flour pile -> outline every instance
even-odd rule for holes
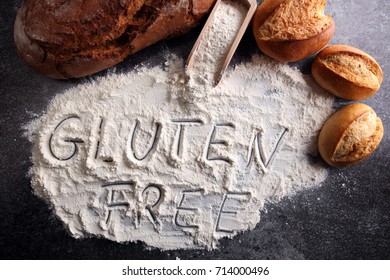
[[[32,175],[32,184],[36,194],[52,205],[56,214],[66,225],[74,237],[94,235],[105,237],[119,242],[141,240],[151,246],[163,249],[192,248],[214,248],[221,237],[233,237],[237,232],[253,229],[259,221],[259,213],[266,201],[274,200],[302,189],[319,184],[326,176],[326,169],[316,162],[316,138],[323,123],[332,112],[333,100],[297,70],[259,56],[229,72],[217,87],[210,90],[204,99],[192,104],[185,102],[182,84],[184,77],[182,59],[171,60],[169,70],[165,71],[160,67],[149,68],[143,67],[127,74],[113,74],[95,81],[77,86],[54,98],[45,115],[30,125],[31,140],[34,144]]]

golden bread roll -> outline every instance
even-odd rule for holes
[[[333,35],[335,26],[332,17],[324,14],[325,0],[265,0],[258,8],[255,14],[253,22],[253,33],[259,48],[263,52],[267,55],[277,60],[285,62],[291,62],[300,60],[309,56],[321,50],[329,41]]]
[[[351,104],[344,107],[331,116],[325,123],[319,135],[318,143],[319,151],[323,159],[329,164],[336,167],[346,167],[357,163],[365,159],[373,153],[381,141],[384,132],[382,123],[380,119],[372,108],[366,105],[357,103],[359,104]]]
[[[383,78],[382,69],[373,57],[358,49],[345,45],[334,45],[324,48],[316,57],[312,65],[312,75],[319,85],[333,94],[341,98],[352,100],[360,100],[368,98],[377,92],[382,82]]]
[[[14,39],[18,50],[25,63],[37,71],[52,78],[62,79],[85,76],[110,67],[122,61],[127,56],[136,52],[162,39],[182,34],[195,26],[210,9],[215,0],[121,0],[100,0],[88,1],[70,0],[66,1],[58,0],[25,0],[17,15],[14,26]]]

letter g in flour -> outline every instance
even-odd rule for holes
[[[71,160],[77,154],[79,150],[78,146],[84,142],[79,135],[79,130],[81,121],[79,116],[75,115],[65,117],[60,120],[51,133],[47,135],[47,144],[40,148],[44,157],[50,160],[54,159],[62,162]]]

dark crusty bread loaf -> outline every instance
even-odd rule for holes
[[[194,27],[209,10],[215,0],[93,0],[89,1],[79,0],[26,0],[17,15],[14,28],[14,37],[17,48],[21,56],[27,65],[39,72],[50,77],[60,79],[85,76],[110,67],[122,61],[125,57],[138,51],[162,39],[179,35]]]

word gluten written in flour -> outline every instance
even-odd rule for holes
[[[224,122],[207,125],[200,119],[174,119],[163,124],[159,122],[153,123],[153,132],[149,133],[149,139],[141,139],[137,141],[137,134],[142,133],[141,120],[135,120],[131,126],[131,130],[127,134],[126,139],[114,139],[119,148],[125,147],[124,152],[125,157],[128,163],[146,163],[153,159],[153,155],[158,148],[159,141],[162,133],[166,133],[173,132],[167,138],[171,139],[171,144],[168,152],[171,157],[178,159],[186,159],[185,155],[185,143],[190,142],[186,137],[197,137],[187,131],[198,126],[204,126],[209,127],[207,135],[203,135],[204,140],[202,144],[202,155],[199,157],[206,162],[218,162],[225,163],[232,165],[236,162],[234,155],[228,152],[232,145],[229,143],[233,139],[229,139],[231,135],[225,133],[229,130],[235,130],[236,126],[234,123]],[[71,162],[72,158],[78,155],[80,145],[84,145],[89,142],[91,146],[87,151],[85,158],[93,160],[100,160],[106,163],[115,164],[113,159],[114,155],[109,154],[112,150],[113,145],[112,140],[105,141],[103,140],[112,138],[114,131],[109,131],[110,135],[104,130],[107,119],[101,117],[98,123],[85,134],[85,127],[80,116],[72,115],[62,119],[54,127],[50,134],[46,136],[48,149],[43,149],[42,152],[46,159],[50,160],[54,159],[61,162]],[[287,128],[283,128],[281,132],[274,135],[277,140],[267,159],[264,148],[261,140],[264,133],[262,129],[253,130],[251,134],[251,138],[247,140],[246,160],[245,168],[250,168],[254,162],[264,173],[282,142],[284,137],[287,132]],[[164,130],[168,126],[173,126],[177,128]],[[106,150],[103,143],[109,146]],[[76,132],[78,127],[82,132]],[[194,149],[190,145],[187,149]],[[104,150],[108,151],[101,155]],[[133,164],[129,164],[130,169]],[[88,141],[82,139],[89,139]]]

